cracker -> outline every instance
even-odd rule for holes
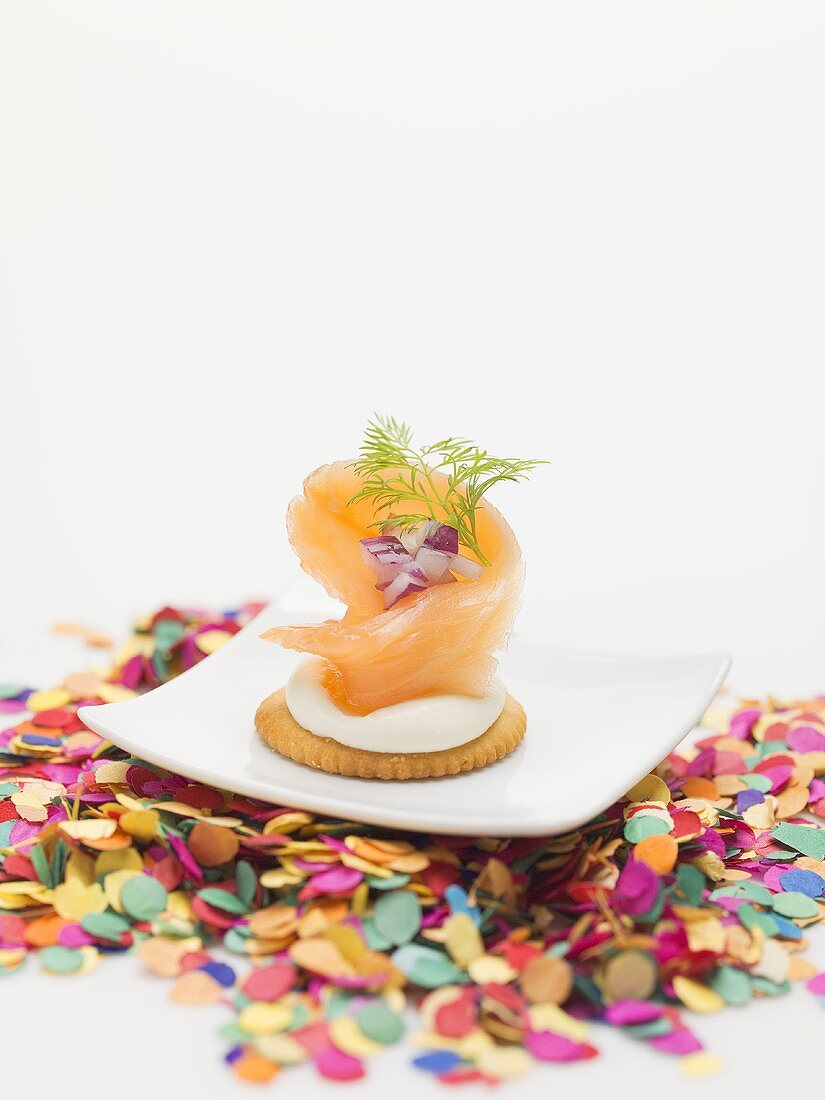
[[[505,757],[516,748],[523,738],[526,730],[526,715],[518,701],[508,694],[501,715],[483,734],[468,743],[441,751],[414,753],[383,753],[348,747],[331,738],[315,735],[298,724],[292,716],[285,702],[285,690],[281,688],[261,702],[255,716],[255,726],[261,738],[269,747],[294,761],[326,772],[356,777],[395,780],[433,778],[453,775],[483,767]]]

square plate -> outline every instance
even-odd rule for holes
[[[527,735],[518,750],[497,764],[466,774],[433,780],[390,782],[329,775],[292,762],[264,746],[254,730],[253,717],[260,700],[285,683],[301,656],[260,640],[259,635],[273,624],[314,620],[269,606],[220,650],[178,678],[132,701],[81,708],[80,715],[89,727],[129,753],[177,773],[265,801],[369,823],[430,832],[474,836],[550,835],[574,828],[607,807],[670,752],[699,719],[721,685],[731,660],[720,654],[651,658],[598,655],[559,651],[514,634],[499,671],[510,692],[521,701],[528,715]]]

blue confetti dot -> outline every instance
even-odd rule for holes
[[[460,1064],[462,1060],[456,1053],[446,1050],[438,1050],[424,1054],[413,1060],[413,1064],[418,1068],[433,1073],[438,1074],[450,1071]]]
[[[204,964],[198,968],[208,974],[221,985],[227,988],[231,987],[235,984],[236,978],[235,971],[228,965],[214,960]]]
[[[465,890],[456,884],[452,884],[445,889],[444,897],[450,908],[451,914],[464,913],[470,918],[477,927],[481,925],[481,912],[477,906],[470,906],[467,894]]]
[[[825,879],[815,872],[803,868],[798,869],[792,869],[783,873],[779,877],[779,881],[784,891],[801,893],[813,899],[822,896],[825,891]]]
[[[803,936],[802,930],[795,924],[791,921],[777,914],[772,913],[771,918],[777,928],[778,935],[785,939],[797,940],[801,940]]]
[[[228,1064],[231,1065],[241,1057],[243,1053],[243,1048],[240,1046],[236,1046],[229,1050],[224,1057],[224,1061]]]
[[[44,735],[40,735],[31,733],[27,733],[21,737],[21,741],[26,744],[37,745],[56,746],[57,738]]]
[[[752,806],[764,802],[764,793],[755,789],[750,788],[737,793],[737,811],[741,814]]]

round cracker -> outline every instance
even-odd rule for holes
[[[441,751],[414,753],[383,753],[348,747],[331,738],[315,735],[298,724],[292,716],[285,702],[285,690],[281,688],[261,702],[255,716],[255,726],[261,738],[269,747],[294,761],[326,772],[356,777],[395,780],[434,778],[457,774],[485,766],[503,758],[515,749],[524,737],[526,726],[526,715],[519,702],[507,693],[501,715],[483,734],[468,743]]]

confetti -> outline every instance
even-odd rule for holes
[[[242,798],[132,759],[88,731],[76,716],[79,704],[134,697],[187,670],[230,639],[260,608],[253,603],[224,613],[166,607],[140,622],[108,671],[78,672],[44,691],[19,683],[0,684],[0,703],[14,724],[0,734],[0,973],[18,971],[31,951],[49,975],[87,975],[106,955],[134,949],[146,970],[169,983],[169,999],[181,1006],[215,1005],[227,1015],[225,1069],[243,1082],[264,1083],[304,1061],[329,1081],[357,1081],[406,1032],[405,1008],[414,1009],[412,1065],[446,1084],[505,1082],[529,1074],[536,1064],[584,1061],[599,1055],[590,1026],[601,1022],[648,1046],[652,1057],[676,1057],[688,1078],[706,1078],[722,1065],[691,1030],[691,1017],[706,1013],[703,1031],[712,1037],[712,1017],[805,982],[812,997],[825,1001],[825,978],[800,954],[808,926],[825,919],[825,829],[815,820],[825,815],[825,699],[746,704],[727,715],[714,706],[697,746],[672,753],[622,799],[573,833],[551,838],[480,839],[406,835]]]
[[[152,920],[165,910],[167,901],[167,892],[162,883],[146,875],[136,875],[124,882],[121,892],[121,903],[125,912],[134,919],[140,921]]]

